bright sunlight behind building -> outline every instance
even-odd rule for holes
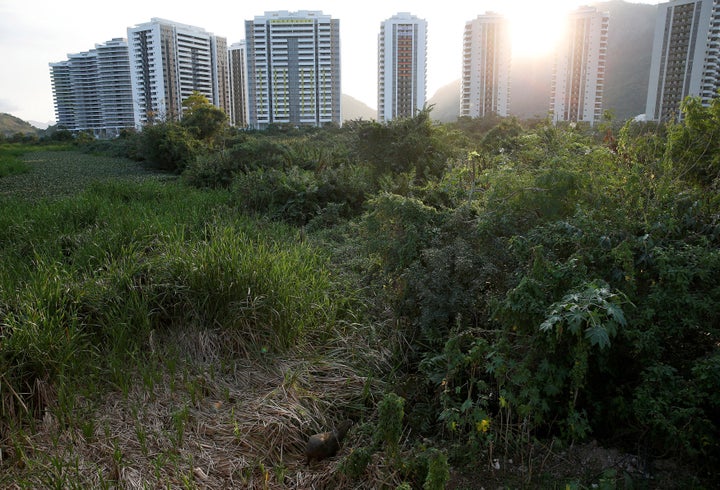
[[[573,7],[573,2],[553,2],[553,8],[548,8],[547,3],[527,4],[524,8],[516,8],[505,13],[510,22],[512,42],[513,57],[531,57],[547,55],[551,52],[563,34],[567,14]]]

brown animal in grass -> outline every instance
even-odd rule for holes
[[[351,420],[345,420],[336,428],[332,431],[312,435],[307,442],[305,450],[306,466],[313,460],[319,461],[334,456],[340,448],[340,445],[347,432],[353,423]]]

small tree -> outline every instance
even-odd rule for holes
[[[205,96],[196,91],[183,102],[184,111],[183,115],[182,124],[191,134],[200,140],[210,144],[221,132],[227,125],[227,115],[220,109],[211,104]]]
[[[680,176],[692,179],[703,185],[707,185],[720,178],[720,98],[713,99],[709,106],[703,106],[701,99],[697,97],[688,97],[683,102],[681,107],[684,117],[682,122],[671,125],[669,130],[666,156],[674,167],[680,172]]]

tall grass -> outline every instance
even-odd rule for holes
[[[21,157],[26,152],[25,148],[18,145],[10,145],[4,144],[0,146],[0,178],[10,175],[23,173],[28,171],[29,167],[23,161]]]
[[[153,329],[167,332],[191,326],[237,330],[246,350],[283,349],[302,341],[308,334],[322,334],[343,314],[344,300],[333,293],[331,276],[321,255],[296,239],[296,230],[282,225],[256,221],[231,208],[227,192],[192,190],[178,183],[150,180],[140,183],[123,181],[94,184],[76,197],[30,203],[22,198],[0,198],[0,256],[0,414],[0,435],[20,414],[40,413],[63,379],[72,382],[107,371],[115,373],[125,360],[141,354]]]

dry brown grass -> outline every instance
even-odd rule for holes
[[[4,461],[0,461],[0,488],[12,488],[57,486],[61,488],[284,488],[369,488],[394,487],[399,483],[380,455],[376,453],[361,482],[351,482],[338,470],[341,460],[362,442],[352,428],[337,457],[306,467],[303,456],[304,443],[311,434],[327,430],[344,418],[363,419],[372,417],[376,395],[385,387],[358,372],[358,367],[387,368],[391,350],[368,329],[359,327],[355,334],[341,337],[320,349],[303,346],[291,352],[233,356],[232,349],[243,342],[226,331],[188,329],[170,338],[153,338],[147,347],[157,364],[152,382],[136,368],[132,368],[133,381],[126,395],[121,391],[108,392],[97,401],[79,401],[69,416],[48,411],[33,431],[4,444]],[[168,345],[176,352],[170,359]]]

